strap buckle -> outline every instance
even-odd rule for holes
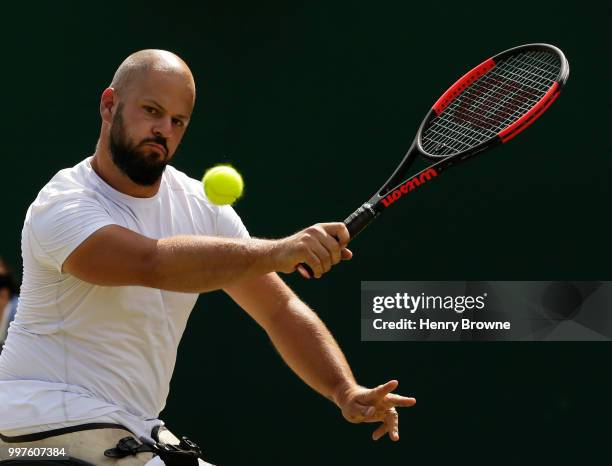
[[[132,456],[142,452],[150,452],[152,451],[150,447],[140,442],[131,436],[120,439],[115,448],[105,450],[104,455],[110,458],[123,458],[132,455]]]

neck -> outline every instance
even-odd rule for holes
[[[109,148],[99,140],[91,163],[93,169],[105,182],[116,190],[127,195],[138,198],[147,198],[155,196],[159,189],[161,182],[161,177],[154,185],[144,186],[135,183],[114,164]]]

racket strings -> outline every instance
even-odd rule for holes
[[[495,68],[474,82],[459,95],[440,115],[433,117],[423,132],[421,141],[423,149],[428,155],[447,156],[465,151],[495,136],[502,130],[520,118],[538,103],[558,78],[562,64],[556,54],[545,51],[529,51],[511,57],[497,64]]]

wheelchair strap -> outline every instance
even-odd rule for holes
[[[159,442],[151,444],[143,443],[130,436],[122,438],[117,444],[115,448],[109,449],[104,452],[105,456],[111,458],[118,459],[144,452],[150,452],[159,456],[164,462],[166,466],[197,466],[201,451],[197,445],[186,437],[181,438],[179,445],[175,445]]]

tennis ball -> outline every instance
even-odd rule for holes
[[[244,186],[243,180],[240,174],[230,165],[218,165],[206,171],[202,180],[206,196],[213,204],[220,205],[224,205],[233,204],[242,194]]]

